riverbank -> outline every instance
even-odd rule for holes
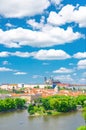
[[[29,115],[29,116],[33,117],[42,116],[47,116],[52,115],[53,116],[57,116],[62,114],[62,112],[52,111],[48,111],[44,113],[39,112],[41,113],[39,113],[37,112],[33,114]]]
[[[34,103],[30,103],[28,107],[28,110],[29,114],[33,116],[34,114],[34,116],[37,115],[35,116],[39,115],[37,116],[42,115],[42,116],[45,115],[57,115],[61,113],[65,113],[74,111],[81,110],[83,106],[84,107],[86,104],[85,105],[86,100],[86,96],[82,95],[77,97],[65,96],[54,96],[45,98],[41,98],[34,101]]]

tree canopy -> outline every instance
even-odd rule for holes
[[[48,112],[52,113],[52,111],[57,112],[66,112],[75,111],[77,109],[77,105],[81,105],[83,108],[84,104],[85,100],[86,102],[86,96],[81,95],[77,97],[65,96],[54,96],[45,98],[41,98],[34,101],[36,102],[34,104],[30,104],[28,108],[28,112],[31,114],[33,114],[37,112],[39,112],[39,109],[41,106],[44,112],[46,112],[50,113]]]
[[[25,106],[25,102],[27,102],[23,99],[17,98],[13,99],[15,98],[7,98],[5,99],[0,99],[0,112],[7,111],[15,109],[21,109]]]

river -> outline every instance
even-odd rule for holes
[[[27,111],[26,110],[22,111],[12,112],[4,113],[0,113],[0,130],[77,130],[75,129],[81,125],[84,125],[84,120],[81,115],[81,112],[75,112],[71,113],[63,114],[59,116],[52,116],[36,117],[30,117]]]

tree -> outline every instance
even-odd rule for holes
[[[49,98],[43,98],[42,100],[42,104],[45,110],[50,110],[51,109],[50,106]]]
[[[11,98],[7,98],[2,100],[1,98],[0,103],[0,112],[12,110],[17,109],[22,109],[23,108],[25,104],[25,100],[24,99],[16,98],[17,99]]]
[[[86,126],[79,126],[81,127],[77,128],[77,130],[86,130]]]
[[[26,101],[24,99],[16,98],[15,100],[17,109],[20,109],[24,107]]]
[[[49,102],[50,102],[50,108],[53,110],[57,110],[58,112],[60,102],[59,101],[59,100],[55,98],[51,98]]]
[[[85,123],[86,126],[86,107],[84,107],[83,110],[82,116],[83,116]]]
[[[34,111],[34,107],[33,104],[29,104],[28,109],[28,111],[30,114],[31,115],[35,113]]]

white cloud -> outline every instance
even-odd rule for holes
[[[24,57],[25,58],[26,57],[27,58],[31,56],[32,55],[28,52],[21,52],[17,51],[13,53],[11,53],[9,54],[13,56]]]
[[[24,72],[15,72],[14,75],[26,75],[28,73]]]
[[[3,61],[2,64],[4,65],[8,65],[10,63],[7,61]]]
[[[2,51],[4,52],[0,52],[0,57],[8,57],[9,56],[9,52]]]
[[[62,67],[60,69],[52,71],[54,72],[52,73],[72,73],[73,71],[73,70]]]
[[[86,27],[86,13],[82,13],[85,12],[86,12],[86,6],[79,6],[79,7],[71,5],[67,4],[69,5],[64,6],[59,12],[60,13],[58,13],[51,11],[49,16],[47,20],[49,23],[56,25],[64,25],[65,23],[69,23],[73,22],[78,23],[80,27]]]
[[[60,4],[62,0],[50,0],[52,4],[53,3],[57,5],[59,5]]]
[[[78,69],[86,69],[86,59],[82,60],[80,60],[77,64]]]
[[[10,23],[6,23],[5,26],[7,27],[11,27],[9,28],[16,27]]]
[[[20,57],[27,58],[31,57],[39,60],[62,60],[67,59],[72,57],[72,56],[71,56],[64,51],[62,50],[48,49],[50,50],[40,49],[42,50],[31,52],[22,52],[18,51],[14,52],[3,52],[5,51],[1,52],[0,53],[0,57],[2,57],[15,56]],[[79,53],[81,52],[77,53],[73,55],[74,58],[78,58],[78,59],[82,58],[86,58],[86,53],[85,52],[83,53]],[[49,65],[49,64],[44,62],[43,65]],[[69,65],[73,65],[73,63],[69,63]],[[78,63],[78,64],[82,64],[80,63],[82,62]],[[83,65],[81,66],[84,66],[84,62]],[[78,65],[78,66],[82,67],[79,65]]]
[[[14,75],[26,75],[28,73],[24,72],[21,72],[17,70],[12,69],[5,67],[0,67],[0,72],[14,72]]]
[[[70,43],[75,40],[83,37],[83,35],[77,32],[73,32],[73,29],[70,27],[68,27],[65,31],[63,28],[50,26],[49,25],[45,25],[42,29],[41,31],[35,31],[27,29],[21,28],[12,29],[5,31],[4,31],[0,29],[0,44],[2,44],[7,47],[12,48],[12,47],[17,48],[22,46],[26,46],[27,44],[27,46],[38,47],[48,47],[61,44]]]
[[[44,61],[43,65],[49,65],[49,63],[45,62]]]
[[[73,66],[75,64],[73,63],[69,63],[70,66]]]
[[[81,6],[81,8],[80,6],[78,10],[75,10],[73,17],[75,18],[73,18],[75,22],[79,24],[80,27],[86,27],[86,13],[83,12],[86,12],[86,6]]]
[[[39,60],[63,60],[69,58],[71,58],[71,56],[67,54],[67,53],[62,50],[57,50],[52,49],[48,50],[41,50],[33,52],[22,52],[18,51],[14,52],[5,52],[5,55],[2,51],[1,53],[1,57],[12,56],[22,57],[25,58],[32,57]],[[47,63],[46,63],[47,65],[49,64]]]
[[[72,83],[70,82],[74,83],[74,79],[70,76],[72,75],[67,74],[69,75],[63,75],[55,76],[54,79],[56,79],[64,83]]]
[[[0,67],[0,72],[5,72],[14,71],[12,69],[4,67]]]
[[[67,54],[67,53],[62,50],[57,50],[52,49],[48,50],[40,50],[36,53],[34,53],[34,58],[40,60],[61,60],[69,58],[71,58],[71,56]]]
[[[74,53],[73,57],[78,59],[85,58],[86,58],[86,52],[79,52],[75,54]]]
[[[15,52],[0,52],[0,57],[3,57],[14,56],[26,58],[33,56],[35,55],[33,54],[37,52],[23,52],[17,51]],[[6,62],[7,62],[7,61],[6,60]]]
[[[1,15],[8,18],[9,17],[10,18],[14,17],[15,19],[16,17],[19,18],[27,16],[34,16],[34,15],[42,13],[45,9],[47,9],[50,4],[48,0],[36,0],[38,1],[34,0],[8,0],[10,1],[6,0],[0,0],[0,15]]]
[[[33,28],[34,29],[41,29],[44,25],[42,20],[40,23],[39,23],[35,21],[37,20],[33,19],[29,19],[31,20],[27,20],[27,24],[31,25]]]

